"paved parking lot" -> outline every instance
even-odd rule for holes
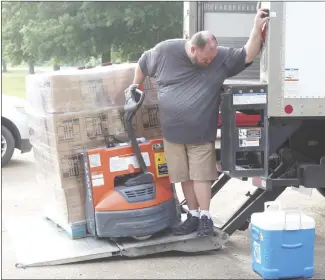
[[[248,232],[239,232],[232,236],[231,240],[222,251],[212,253],[195,255],[191,254],[176,254],[172,253],[136,259],[107,259],[96,261],[52,267],[47,267],[20,269],[15,267],[16,260],[10,233],[6,227],[6,223],[17,216],[24,215],[39,215],[42,187],[37,185],[35,176],[34,161],[32,153],[21,155],[17,153],[10,164],[2,170],[2,201],[3,205],[2,226],[2,279],[29,279],[34,278],[63,279],[132,279],[169,279],[173,278],[178,279],[237,279],[261,279],[251,271],[251,258]],[[323,278],[325,274],[325,199],[315,191],[311,197],[302,195],[296,192],[288,190],[279,199],[283,207],[297,208],[314,217],[316,221],[317,241],[315,253],[315,278]],[[225,219],[240,203],[247,191],[254,188],[247,182],[242,182],[235,180],[226,186],[212,202],[211,212],[221,219]],[[21,234],[29,229],[21,229]]]

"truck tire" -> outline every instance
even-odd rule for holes
[[[2,167],[8,164],[8,163],[11,159],[13,155],[15,147],[15,140],[12,134],[8,128],[2,125],[1,128],[2,132],[1,137],[1,145],[2,161],[1,163]]]
[[[320,194],[325,197],[325,188],[320,188],[318,189],[317,189]]]

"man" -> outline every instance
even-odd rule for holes
[[[184,235],[196,231],[199,236],[213,235],[213,224],[209,211],[211,196],[211,182],[217,179],[215,148],[217,129],[218,93],[225,79],[238,74],[254,61],[260,50],[262,28],[267,19],[265,10],[261,9],[257,12],[254,22],[254,26],[249,39],[244,47],[237,49],[218,46],[216,38],[208,31],[202,31],[194,34],[190,40],[180,39],[173,39],[161,42],[151,49],[145,52],[138,61],[133,82],[129,89],[143,83],[146,76],[155,77],[158,85],[159,109],[161,126],[164,138],[164,146],[171,183],[181,183],[185,198],[190,212],[185,222],[172,230],[175,235]]]

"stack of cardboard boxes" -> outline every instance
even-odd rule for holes
[[[45,196],[43,200],[45,215],[64,228],[68,228],[77,223],[84,223],[85,218],[84,203],[83,168],[79,159],[79,154],[91,148],[105,146],[108,138],[113,136],[121,140],[126,140],[127,136],[123,119],[125,98],[124,91],[132,83],[136,64],[121,64],[83,70],[59,71],[27,76],[26,84],[27,97],[29,104],[28,112],[30,121],[31,140],[36,161],[36,171],[38,183],[42,185]],[[156,138],[161,137],[161,133],[158,114],[156,83],[154,79],[147,78],[144,84],[146,97],[144,104],[134,118],[133,122],[137,137]]]

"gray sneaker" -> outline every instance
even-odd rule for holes
[[[214,225],[212,219],[207,217],[206,215],[202,215],[204,216],[200,217],[199,222],[198,230],[197,232],[198,236],[213,236],[214,232]]]
[[[199,220],[199,218],[191,215],[189,212],[187,215],[187,219],[182,223],[172,228],[172,234],[175,235],[186,235],[194,232],[198,230]]]

